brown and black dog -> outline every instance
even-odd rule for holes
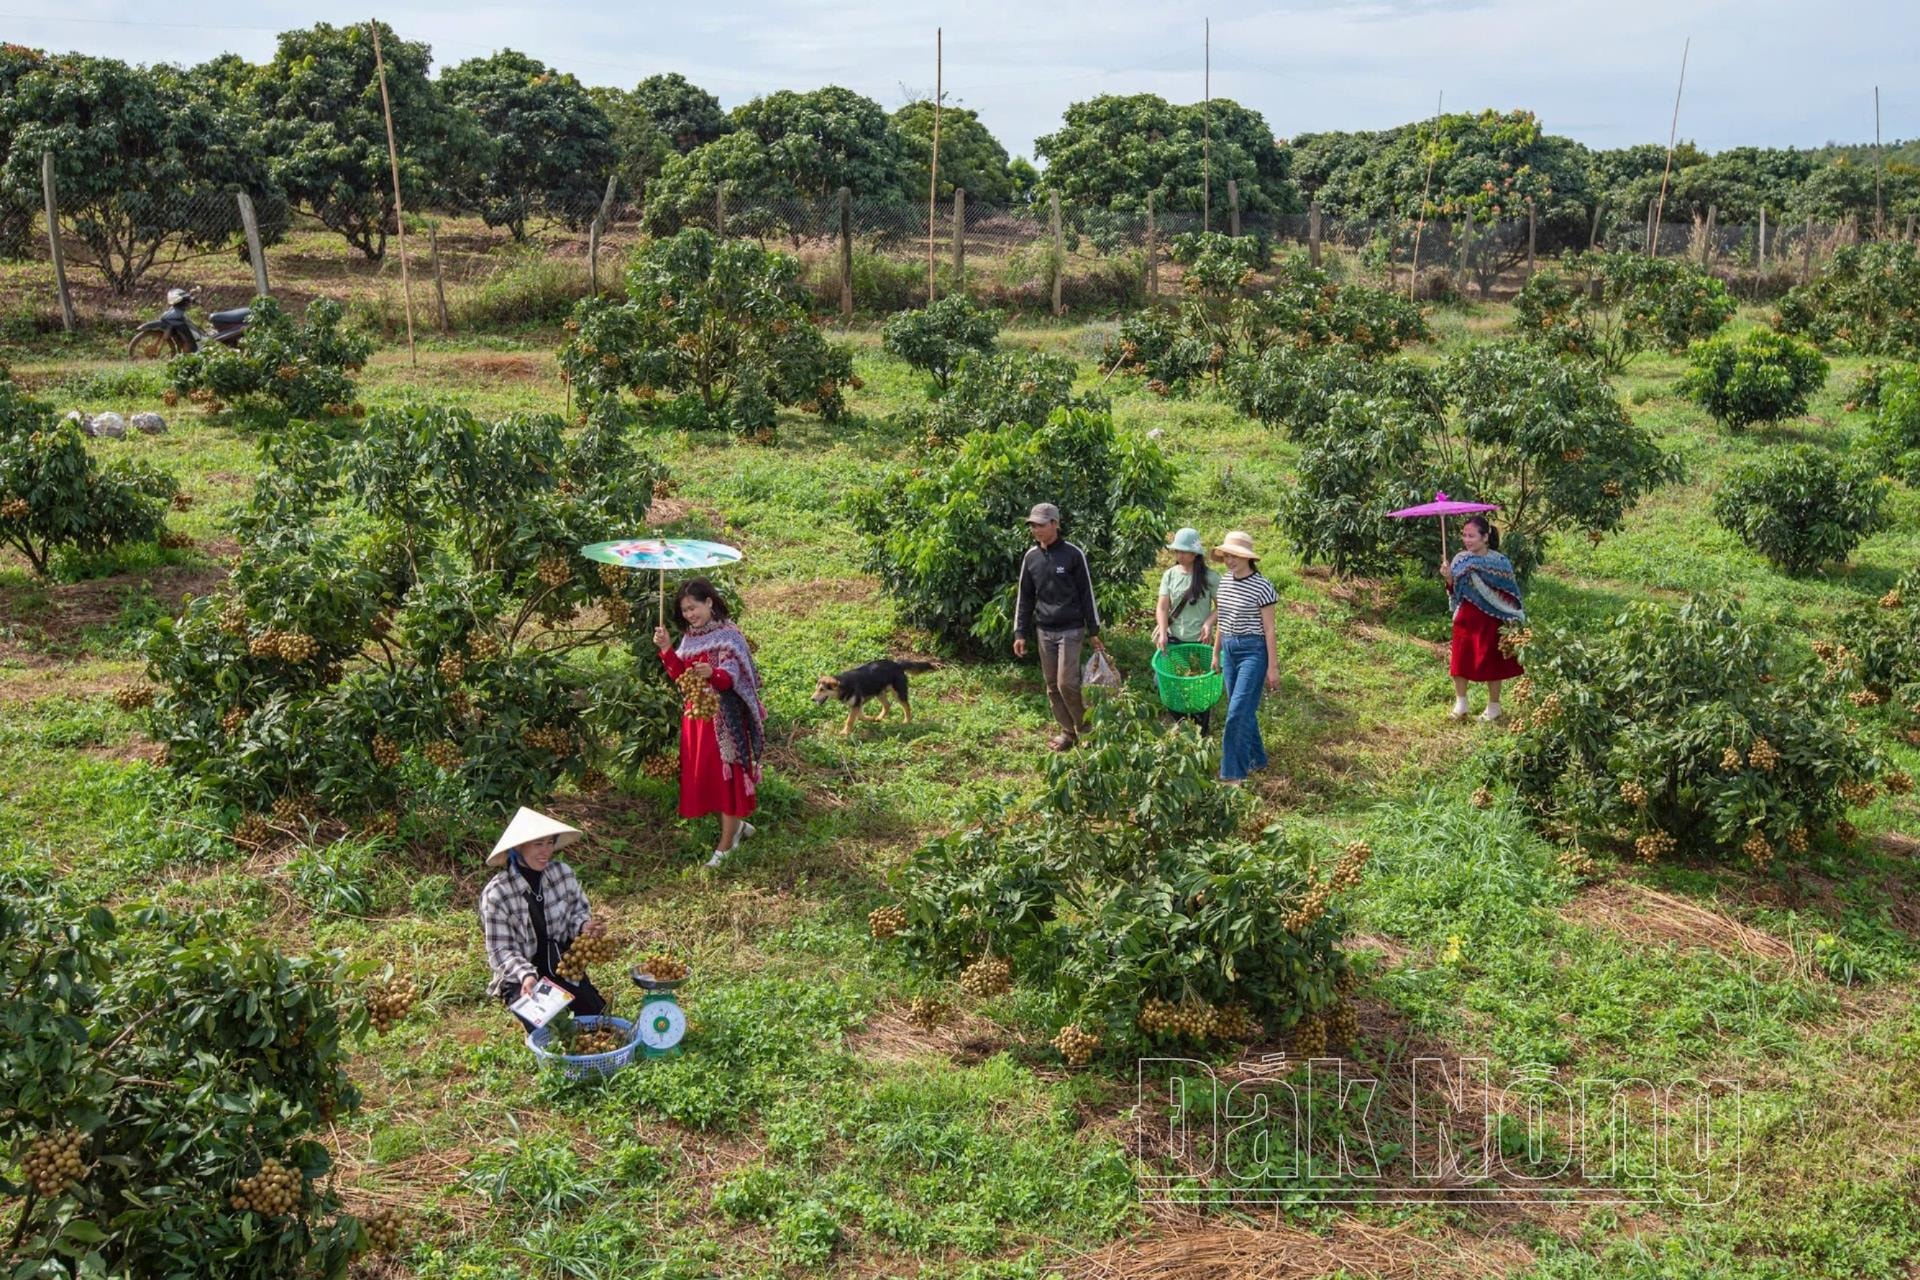
[[[867,701],[877,699],[881,709],[877,719],[887,719],[889,707],[888,694],[898,698],[908,724],[912,723],[908,678],[908,674],[935,670],[935,663],[879,659],[835,675],[819,677],[813,696],[815,704],[823,704],[834,697],[848,705],[847,717],[841,731],[843,735],[850,733],[862,707]]]

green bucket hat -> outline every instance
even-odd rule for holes
[[[1176,532],[1168,545],[1169,550],[1204,555],[1206,551],[1197,529],[1190,527],[1183,527]]]

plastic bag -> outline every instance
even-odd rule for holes
[[[1118,690],[1124,683],[1121,672],[1104,651],[1095,649],[1085,661],[1082,672],[1082,687],[1097,687]]]

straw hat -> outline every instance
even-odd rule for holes
[[[567,847],[583,837],[579,830],[529,808],[521,807],[501,835],[486,860],[487,866],[498,867],[506,865],[510,851],[528,842],[550,836],[554,837],[555,851]]]
[[[1198,555],[1206,552],[1197,528],[1184,527],[1176,531],[1168,545],[1168,549],[1178,552],[1185,552]]]
[[[1250,535],[1243,531],[1236,530],[1226,534],[1221,544],[1214,549],[1219,554],[1237,556],[1257,563],[1259,557],[1256,552]]]

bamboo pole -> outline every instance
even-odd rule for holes
[[[1677,138],[1677,121],[1684,85],[1685,71],[1690,50],[1690,36],[1683,46],[1683,57],[1670,128],[1670,135],[1658,198],[1655,203],[1648,249],[1649,257],[1654,254],[1670,176],[1674,149]]]
[[[943,62],[942,29],[936,27],[936,88],[929,190],[927,229],[927,300],[930,306],[936,299],[937,289],[935,251],[937,184],[943,92]]]
[[[377,19],[370,22],[386,130],[396,209],[396,221],[401,259],[404,301],[410,364],[417,366],[410,278],[403,203],[393,122],[379,34],[379,24]]]
[[[1443,89],[1437,96],[1433,133],[1429,145],[1429,159],[1418,211],[1410,271],[1409,300],[1416,301],[1419,254],[1434,167],[1437,158],[1438,124],[1443,110],[1444,94]]]
[[[77,320],[66,278],[62,248],[59,235],[58,212],[54,159],[51,151],[45,151],[42,158],[43,193],[51,257],[62,318],[63,330],[70,334],[77,328]]]
[[[1875,136],[1875,211],[1874,232],[1876,240],[1882,238],[1883,230],[1882,180],[1883,170],[1881,131],[1880,92],[1876,84],[1874,92]]]
[[[1204,35],[1203,114],[1203,231],[1210,231],[1210,17],[1205,20]]]

